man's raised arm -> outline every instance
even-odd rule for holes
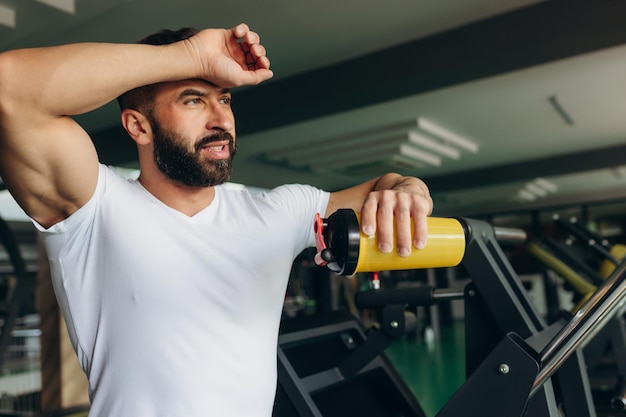
[[[130,89],[149,84],[193,78],[206,79],[222,87],[231,87],[262,82],[272,76],[263,46],[259,44],[259,36],[242,23],[231,30],[219,29],[204,30],[189,39],[169,45],[157,46],[137,44],[82,43],[40,48],[15,50],[0,54],[0,175],[14,197],[27,213],[45,227],[49,226],[67,217],[88,201],[95,188],[98,170],[96,150],[86,132],[72,120],[71,116],[85,113],[104,105]]]

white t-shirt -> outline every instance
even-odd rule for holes
[[[71,338],[90,385],[91,417],[228,417],[271,416],[276,385],[276,350],[278,329],[289,272],[294,258],[306,247],[314,246],[313,221],[316,212],[325,213],[329,194],[309,186],[290,185],[253,196],[246,191],[235,191],[216,186],[215,200],[199,214],[189,217],[163,204],[137,182],[124,179],[108,168],[101,165],[97,189],[91,200],[69,218],[46,230],[40,228],[50,261],[53,283]]]

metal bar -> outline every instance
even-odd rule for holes
[[[534,395],[538,390],[572,354],[576,349],[584,347],[620,310],[625,300],[626,290],[626,262],[622,262],[613,272],[606,281],[577,312],[569,322],[563,327],[540,353],[540,368],[529,396]]]
[[[464,289],[457,289],[450,288],[446,289],[435,289],[432,294],[432,299],[436,302],[445,301],[458,300],[464,298]]]
[[[509,242],[513,243],[518,242],[524,242],[527,238],[527,234],[524,230],[515,228],[497,227],[493,227],[495,239],[499,242]]]

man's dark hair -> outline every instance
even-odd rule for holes
[[[125,93],[118,97],[117,100],[121,110],[129,108],[139,111],[145,114],[150,113],[152,108],[152,103],[155,96],[158,84],[151,84],[136,88]],[[138,44],[159,45],[164,45],[173,43],[187,39],[193,36],[198,32],[196,29],[187,27],[174,31],[165,29],[147,36],[136,43]]]

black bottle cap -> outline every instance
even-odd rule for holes
[[[339,209],[328,217],[326,226],[324,229],[324,239],[334,258],[339,268],[338,275],[351,275],[355,272],[359,258],[360,242],[360,225],[356,213],[351,209]]]

